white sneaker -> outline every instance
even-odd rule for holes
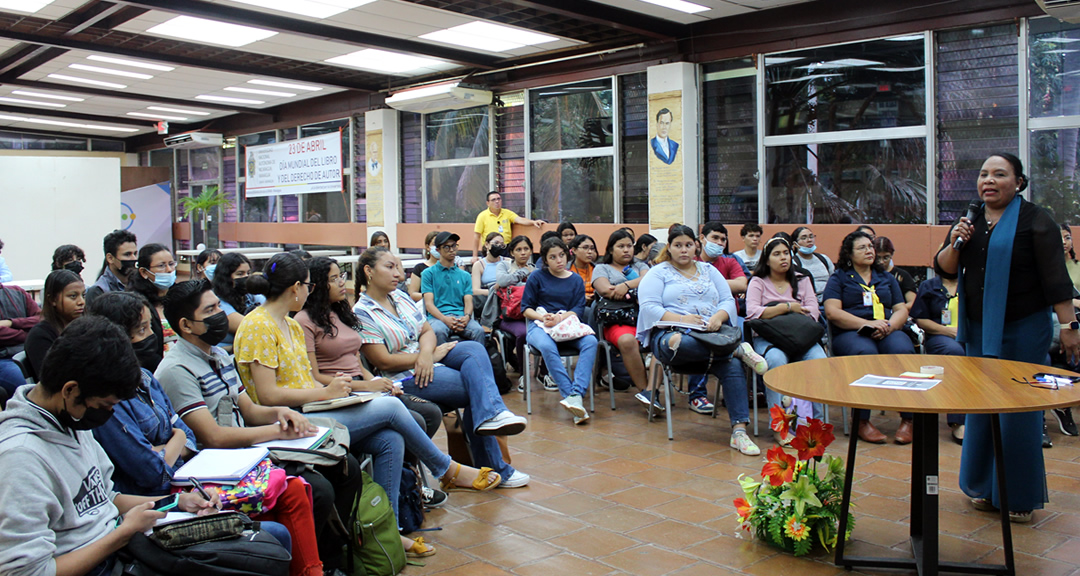
[[[476,430],[476,435],[506,436],[518,434],[525,430],[527,423],[526,418],[518,416],[507,410],[504,410],[494,417],[479,425]]]
[[[586,422],[590,419],[590,415],[586,412],[585,416],[582,417],[574,416],[573,421],[575,425],[579,425]]]
[[[567,397],[560,401],[560,404],[575,417],[583,418],[587,416],[587,412],[583,405],[582,399],[580,395],[573,395]]]
[[[737,449],[743,454],[753,456],[760,455],[760,448],[755,444],[745,431],[740,429],[735,431],[732,435],[730,441],[730,447]]]
[[[755,352],[752,346],[747,342],[743,342],[737,349],[735,355],[745,364],[753,369],[756,374],[761,375],[765,374],[768,369],[767,363],[763,357]]]
[[[519,378],[517,386],[517,391],[523,393],[525,392],[525,376],[523,375],[519,377]]]
[[[503,480],[496,488],[510,488],[508,489],[525,487],[529,483],[531,479],[529,475],[515,469],[514,473],[508,478]]]

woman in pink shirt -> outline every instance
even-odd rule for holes
[[[803,314],[817,321],[819,317],[819,310],[812,278],[796,274],[788,241],[781,237],[773,237],[765,244],[763,255],[754,271],[746,292],[747,320],[772,318],[787,314]],[[790,358],[781,350],[759,335],[754,334],[753,343],[755,351],[764,357],[770,369],[793,362],[827,357],[820,343],[814,344],[802,357]],[[781,394],[767,388],[765,396],[770,407],[781,403]],[[813,414],[814,418],[823,418],[823,408],[821,404],[813,403]],[[778,442],[785,444],[790,438],[777,438]]]

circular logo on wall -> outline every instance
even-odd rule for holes
[[[121,219],[124,230],[128,230],[132,227],[133,223],[136,218],[136,215],[133,210],[128,204],[121,202]]]

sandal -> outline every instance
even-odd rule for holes
[[[444,492],[465,491],[487,491],[495,488],[501,483],[502,479],[500,475],[494,472],[492,468],[486,467],[480,468],[476,478],[473,482],[471,486],[457,486],[455,482],[462,469],[461,463],[452,462],[457,465],[457,469],[452,476],[448,478],[444,477],[441,481],[441,488]]]
[[[405,551],[407,558],[420,558],[432,556],[436,553],[436,549],[434,547],[428,546],[424,543],[423,537],[417,537],[411,547]]]

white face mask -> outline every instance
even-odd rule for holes
[[[437,248],[433,247],[429,248],[429,252],[432,258],[440,259],[440,254]]]

